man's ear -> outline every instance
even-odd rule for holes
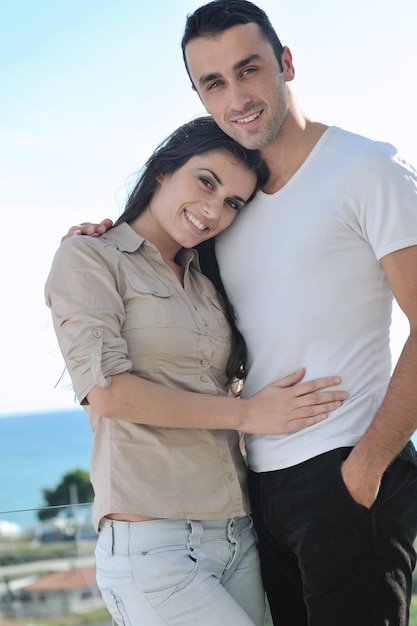
[[[284,75],[286,81],[292,81],[295,76],[295,69],[293,64],[292,55],[290,50],[286,45],[283,50],[282,57],[281,56]]]

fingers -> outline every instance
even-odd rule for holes
[[[301,380],[305,374],[305,368],[301,368],[293,372],[273,383],[277,386],[283,388],[289,387],[293,385]]]
[[[80,225],[79,224],[78,228],[82,232],[79,234],[93,236],[98,236],[104,233],[107,229],[105,225],[101,223],[84,223]]]
[[[65,241],[75,235],[79,235],[82,234],[82,225],[75,225],[77,226],[72,226],[69,230],[66,235],[63,236],[60,243],[62,244]]]
[[[321,414],[325,414],[326,415],[330,412],[338,409],[343,405],[343,401],[338,399],[325,402],[311,403],[296,407],[294,407],[291,416],[291,420],[297,420],[309,418],[316,417]]]
[[[328,387],[332,387],[341,383],[341,378],[336,376],[328,376],[301,383],[296,388],[296,395],[300,396],[302,395],[309,394],[315,391]],[[280,379],[273,384],[281,388],[289,387],[296,384],[298,382],[305,376],[305,368],[301,368]]]
[[[320,414],[310,417],[295,419],[288,422],[285,434],[289,433],[306,428],[313,425],[325,420],[327,417],[327,413],[320,413]]]
[[[66,235],[61,239],[61,243],[73,236],[84,235],[92,236],[93,237],[97,237],[106,232],[113,224],[112,220],[108,218],[104,218],[100,223],[96,223],[84,222],[80,224],[75,225],[71,227]]]
[[[298,385],[296,391],[298,396],[309,394],[319,390],[341,384],[341,378],[336,376],[330,376],[328,377],[324,377],[305,382]]]
[[[108,218],[103,218],[105,219],[101,220],[100,224],[104,226],[106,229],[107,230],[113,226],[113,222],[112,220]]]
[[[324,391],[320,390],[341,384],[341,378],[336,376],[324,377],[301,383],[294,384],[304,376],[305,370],[302,368],[271,384],[280,388],[287,388],[288,393],[290,393],[295,401],[295,407],[303,407],[311,405],[321,405],[325,403],[336,401],[344,401],[348,396],[347,392],[342,390]]]
[[[311,426],[325,420],[330,412],[339,408],[342,404],[341,399],[313,405],[307,405],[294,410],[291,417],[286,424],[286,432],[288,433]]]
[[[348,395],[346,391],[340,390],[333,390],[335,391],[314,392],[294,397],[294,406],[298,408],[301,407],[323,405],[331,402],[338,401],[342,402],[347,399]]]

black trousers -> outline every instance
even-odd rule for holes
[[[416,559],[413,543],[417,533],[417,455],[411,441],[384,474],[378,498],[369,510],[354,501],[345,487],[340,470],[341,464],[352,448],[338,449],[318,456],[303,463],[286,469],[261,473],[249,472],[249,486],[255,527],[258,535],[263,579],[275,626],[407,626],[412,585],[412,574]]]

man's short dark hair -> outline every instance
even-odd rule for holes
[[[254,23],[258,25],[263,36],[271,45],[280,67],[283,71],[282,60],[283,47],[268,17],[264,11],[248,0],[214,0],[200,7],[192,14],[188,15],[181,44],[184,62],[188,73],[190,75],[189,69],[187,65],[185,50],[187,44],[192,40],[201,37],[213,36],[222,32],[236,25],[250,23]]]

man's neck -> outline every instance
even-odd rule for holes
[[[270,170],[270,177],[263,190],[266,194],[271,194],[283,188],[305,161],[321,137],[329,126],[307,119],[292,102],[286,118],[279,134],[271,144],[261,150],[263,156]]]

